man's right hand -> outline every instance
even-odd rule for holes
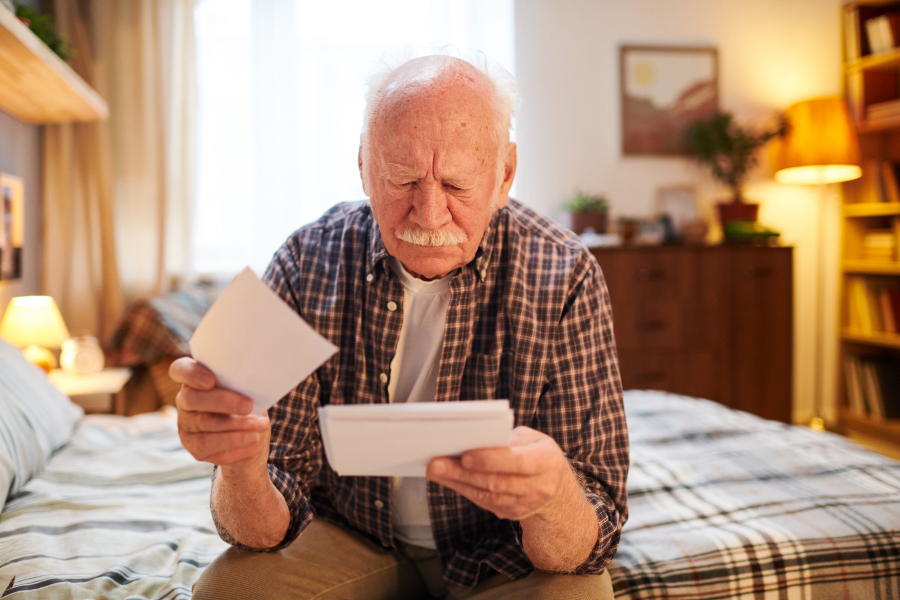
[[[189,356],[173,361],[169,371],[171,378],[182,386],[176,398],[178,413],[178,429],[182,444],[196,460],[236,468],[240,470],[265,468],[268,456],[270,433],[270,423],[267,415],[253,416],[249,414],[252,409],[252,401],[242,394],[216,386],[215,374]]]

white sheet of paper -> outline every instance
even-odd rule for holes
[[[407,403],[368,405],[336,405],[319,407],[319,421],[325,453],[331,468],[341,476],[393,476],[424,477],[427,465],[434,458],[440,456],[460,456],[464,451],[481,448],[509,446],[514,419],[514,415],[507,400],[484,401]]]
[[[245,268],[224,291],[208,311],[195,331],[189,343],[193,357],[215,373],[219,386],[237,391],[249,397],[254,403],[252,414],[260,415],[286,394],[335,353],[337,348],[320,335],[254,274],[250,268]]]

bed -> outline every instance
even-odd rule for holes
[[[900,598],[900,463],[868,451],[836,435],[771,422],[703,400],[650,391],[630,391],[624,396],[632,444],[632,466],[629,478],[630,515],[617,556],[609,567],[617,599],[747,598]],[[226,546],[215,534],[208,508],[210,467],[192,460],[178,441],[174,409],[130,417],[84,415],[0,341],[0,491],[8,478],[10,491],[0,517],[0,589],[4,599],[69,598],[189,599],[193,582]],[[26,457],[27,443],[33,444],[33,459]]]

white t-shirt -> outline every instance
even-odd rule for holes
[[[391,377],[388,386],[388,397],[391,402],[434,402],[447,311],[451,300],[450,282],[452,273],[436,281],[424,281],[409,274],[395,258],[390,258],[391,267],[398,276],[404,288],[403,307],[403,319],[396,353],[391,363]],[[431,530],[427,501],[427,480],[423,477],[394,477],[391,495],[393,532],[396,538],[410,544],[436,549]]]

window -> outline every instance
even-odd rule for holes
[[[315,219],[336,202],[364,198],[357,167],[357,156],[364,103],[364,79],[385,53],[397,56],[428,54],[440,46],[453,45],[464,55],[481,50],[514,74],[514,0],[256,0],[207,0],[198,2],[195,12],[197,67],[197,175],[192,237],[193,271],[200,273],[233,274],[248,264],[261,274],[274,252],[294,229]]]

